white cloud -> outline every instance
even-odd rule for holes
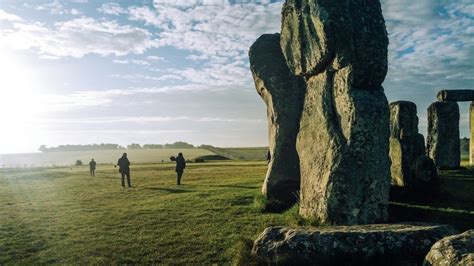
[[[97,9],[100,12],[105,14],[114,15],[118,15],[127,13],[127,10],[122,7],[117,3],[104,3],[106,4],[102,4],[102,6]]]
[[[30,5],[26,3],[25,4],[26,8],[27,7],[33,8],[39,11],[46,11],[54,15],[64,15],[69,14],[74,15],[78,15],[82,14],[79,10],[72,8],[74,9],[69,9],[67,8],[57,0],[54,0],[53,2],[45,4],[34,5]]]
[[[114,21],[98,20],[87,17],[83,17],[72,20],[57,22],[52,27],[37,23],[14,22],[11,30],[4,31],[3,42],[12,49],[26,50],[27,49],[36,49],[39,55],[45,56],[62,57],[71,57],[80,58],[87,54],[93,53],[104,56],[113,54],[119,56],[134,53],[140,54],[144,52],[149,48],[154,46],[151,33],[144,29],[127,25],[121,25]]]
[[[1,9],[0,10],[0,21],[3,20],[13,22],[23,21],[23,19],[17,15],[11,14]]]
[[[280,15],[282,3],[275,3],[259,5],[253,3],[243,4],[231,4],[226,1],[197,1],[154,1],[154,10],[147,7],[129,7],[129,19],[144,22],[159,29],[157,45],[162,46],[170,46],[198,53],[190,59],[197,60],[201,58],[205,60],[210,59],[215,56],[230,58],[246,55],[249,47],[261,34],[278,32],[280,25]]]
[[[152,123],[161,122],[184,121],[191,121],[205,123],[219,122],[228,123],[240,122],[247,123],[261,123],[265,121],[258,119],[237,118],[215,117],[202,117],[180,116],[109,116],[107,117],[102,117],[84,118],[80,119],[76,118],[48,119],[43,119],[40,123],[55,124],[63,125],[68,124],[108,124],[131,123]]]
[[[142,60],[130,59],[131,60],[127,59],[123,60],[113,60],[113,63],[120,64],[131,64],[142,65],[146,66],[150,65],[150,63],[146,61]]]

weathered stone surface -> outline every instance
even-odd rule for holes
[[[330,224],[349,224],[372,223],[384,220],[387,215],[388,196],[390,179],[390,163],[388,155],[389,123],[388,104],[381,85],[385,77],[387,69],[387,49],[388,41],[379,1],[363,1],[287,0],[283,6],[282,17],[282,33],[280,44],[290,70],[297,75],[306,76],[307,86],[297,143],[297,149],[300,159],[301,182],[300,215]]]
[[[424,137],[418,133],[418,121],[416,105],[412,102],[406,101],[398,101],[390,104],[390,156],[392,164],[391,165],[391,184],[395,186],[410,186],[413,180],[412,181],[413,174],[411,170],[411,166],[417,158],[425,153],[424,142]]]
[[[264,195],[275,203],[292,205],[297,199],[297,192],[300,188],[299,158],[296,149],[296,139],[299,129],[299,122],[302,109],[305,84],[303,78],[296,76],[289,71],[279,45],[280,39],[280,34],[266,34],[259,37],[249,50],[250,65],[257,91],[267,105],[267,111],[269,135],[269,146],[271,157],[262,190]]]
[[[410,182],[412,187],[412,191],[419,194],[421,193],[425,196],[432,196],[438,192],[439,186],[439,181],[437,169],[432,159],[424,155],[422,155],[415,159],[411,166],[411,174],[412,176]]]
[[[470,105],[470,113],[469,117],[470,123],[470,165],[474,165],[474,100]]]
[[[435,243],[431,248],[425,259],[423,266],[436,266],[444,266],[467,265],[474,265],[474,230],[470,230],[461,234],[449,236],[442,239]]]
[[[297,148],[300,159],[301,182],[300,209],[300,215],[328,224],[349,224],[372,223],[385,220],[387,214],[388,196],[390,181],[390,163],[388,155],[389,123],[389,115],[388,104],[382,90],[363,90],[353,89],[348,82],[348,68],[335,72],[328,72],[309,78],[297,142]]]
[[[442,90],[438,92],[437,97],[438,101],[474,101],[474,90]]]
[[[387,52],[388,40],[384,21],[379,0],[369,1],[362,0],[342,1],[312,0],[287,0],[282,9],[281,47],[289,67],[295,74],[309,76],[321,73],[326,69],[338,70],[347,67],[351,68],[350,75],[351,83],[355,88],[378,89],[385,77],[387,70]]]
[[[410,224],[377,224],[373,225],[302,228],[270,227],[265,229],[263,233],[255,240],[252,252],[258,261],[270,264],[289,265],[420,265],[433,243],[446,236],[454,234],[455,230],[451,227],[446,225]]]
[[[443,169],[452,169],[459,168],[460,164],[460,146],[459,123],[460,116],[459,113],[459,105],[455,102],[433,102],[428,109],[428,125],[427,152],[428,156],[434,160],[436,166]]]

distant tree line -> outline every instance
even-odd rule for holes
[[[111,144],[107,143],[107,144],[101,143],[103,144],[72,145],[60,145],[56,147],[48,147],[45,145],[41,145],[38,150],[45,153],[50,152],[58,152],[81,151],[107,150],[118,150],[126,148],[117,144]],[[134,143],[127,145],[126,149],[132,150],[133,149],[191,149],[196,147],[191,144],[181,141],[170,144],[146,144],[142,145]],[[210,146],[208,145],[201,145],[204,146]]]
[[[142,147],[140,144],[134,143],[127,145],[127,149],[190,149],[195,148],[195,146],[191,144],[181,141],[180,141],[170,144],[144,144]]]
[[[49,147],[49,148],[45,145],[41,145],[38,150],[42,152],[51,152],[72,151],[81,151],[102,150],[114,150],[123,149],[125,148],[117,144],[103,143],[101,144],[97,144],[77,145],[60,145],[56,147]]]

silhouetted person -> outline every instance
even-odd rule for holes
[[[118,160],[117,164],[119,167],[119,171],[121,174],[122,180],[122,187],[125,187],[125,175],[127,178],[128,187],[131,187],[130,174],[130,162],[127,157],[127,153],[124,153],[122,157]]]
[[[271,160],[271,155],[270,150],[268,150],[267,155],[267,162],[268,164]]]
[[[183,174],[184,170],[186,166],[186,163],[185,158],[184,158],[182,153],[179,153],[177,157],[174,159],[176,162],[176,170],[175,170],[177,174],[177,185],[180,185],[181,183],[181,178]]]
[[[91,158],[90,164],[89,162],[90,172],[90,176],[91,176],[95,177],[96,163],[93,158],[92,160]]]

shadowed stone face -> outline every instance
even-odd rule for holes
[[[406,101],[398,101],[390,104],[390,156],[392,164],[391,165],[391,184],[395,186],[411,186],[413,174],[411,170],[412,165],[418,157],[422,156],[425,152],[423,135],[418,133],[418,121],[416,105],[412,102]]]
[[[300,159],[301,187],[300,214],[324,223],[343,224],[371,223],[385,219],[387,215],[388,195],[390,177],[389,144],[389,115],[388,104],[381,85],[387,72],[387,53],[388,39],[379,1],[356,0],[352,1],[306,0],[287,0],[283,6],[282,17],[282,29],[280,44],[288,66],[293,73],[305,77],[307,81],[307,86],[297,142],[297,148]]]
[[[474,90],[442,90],[438,92],[437,97],[438,101],[474,101]]]
[[[299,130],[299,122],[302,108],[305,85],[303,78],[296,76],[289,71],[280,48],[280,34],[264,34],[251,47],[249,52],[250,64],[257,91],[267,105],[267,111],[269,134],[269,145],[271,157],[267,173],[262,189],[263,194],[269,199],[283,207],[287,207],[298,200],[297,194],[300,187],[300,180],[299,159],[296,150],[296,137]]]
[[[435,102],[428,107],[428,126],[427,149],[428,156],[434,160],[436,166],[440,168],[454,169],[460,167],[460,158],[459,121],[460,117],[458,104],[455,102]]]

